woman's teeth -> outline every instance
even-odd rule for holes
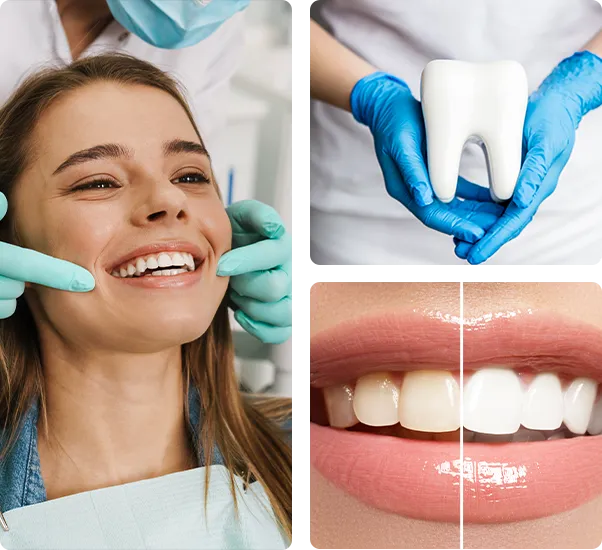
[[[171,276],[196,270],[193,255],[185,252],[161,252],[163,253],[136,258],[114,270],[111,274],[115,277],[122,278],[127,278],[145,276]]]
[[[555,439],[588,433],[592,435],[602,434],[602,397],[597,398],[597,381],[583,377],[563,382],[555,373],[539,373],[528,379],[508,368],[488,367],[464,375],[463,422],[466,441],[526,441]],[[324,388],[324,398],[331,427],[348,428],[359,423],[370,426],[391,426],[397,424],[408,430],[440,434],[457,431],[460,427],[460,387],[454,375],[447,371],[422,370],[403,373],[381,372],[368,374],[359,378],[354,385],[345,384]]]

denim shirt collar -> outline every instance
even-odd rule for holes
[[[22,507],[45,502],[47,497],[44,482],[42,477],[38,447],[38,433],[37,429],[38,411],[37,399],[32,405],[23,419],[20,431],[15,444],[7,456],[0,464],[0,511],[3,512]],[[205,464],[204,454],[197,435],[200,422],[200,397],[197,390],[193,388],[188,394],[190,417],[189,428],[200,466]],[[212,454],[212,465],[223,465],[223,458],[216,446]],[[4,438],[0,431],[0,444]]]

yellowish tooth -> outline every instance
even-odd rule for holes
[[[458,384],[450,372],[437,370],[420,370],[406,373],[402,382],[399,403],[399,420],[402,426],[414,430],[425,432],[452,432],[460,428],[459,409],[460,392]]]
[[[379,372],[360,377],[357,382],[355,388],[353,407],[355,414],[361,423],[373,426],[385,426],[394,424],[398,422],[398,410],[399,388],[390,373],[386,372]]]

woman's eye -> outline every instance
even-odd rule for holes
[[[97,189],[103,189],[114,188],[118,186],[115,182],[108,180],[96,180],[94,181],[88,182],[75,187],[73,190],[76,191],[88,190]]]
[[[180,176],[174,180],[173,179],[174,183],[195,184],[203,184],[210,183],[210,180],[203,174],[199,172],[194,172]]]

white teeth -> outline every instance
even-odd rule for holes
[[[168,254],[166,253],[163,253],[159,254],[158,259],[157,259],[159,267],[168,267],[172,265],[172,260]]]
[[[576,434],[584,434],[587,429],[595,400],[597,391],[597,384],[593,380],[586,378],[578,378],[573,380],[565,392],[564,399],[564,422],[567,428],[572,432]]]
[[[123,279],[124,278],[128,276],[127,270],[125,268],[121,268],[120,271],[120,275]]]
[[[384,426],[396,424],[398,421],[398,410],[399,388],[392,378],[390,374],[386,372],[370,374],[360,377],[357,382],[355,389],[355,395],[353,403],[354,412],[360,422],[373,426]]]
[[[330,425],[339,428],[344,428],[351,427],[359,422],[354,412],[353,403],[354,392],[350,385],[344,384],[325,388],[324,393],[325,402]]]
[[[136,271],[138,275],[139,275],[145,272],[147,268],[147,264],[145,260],[143,258],[139,258],[136,263]]]
[[[510,369],[492,367],[476,371],[469,379],[464,388],[464,427],[472,431],[491,434],[512,434],[519,429],[521,420],[522,398],[521,384],[518,375]]]
[[[136,272],[136,268],[134,265],[130,264],[129,264],[126,269],[129,276],[133,276]]]
[[[148,270],[149,269],[156,269],[160,266],[159,265],[156,258],[154,256],[150,256],[152,257],[147,258],[146,262]]]
[[[195,264],[193,256],[190,254],[185,254],[184,257],[186,264],[191,271],[194,271],[195,269]]]
[[[176,266],[182,266],[186,265],[186,263],[182,255],[181,254],[176,252],[177,253],[172,254],[171,257],[171,265]]]
[[[597,435],[602,434],[602,394],[596,401],[594,405],[588,427],[587,432],[592,435]]]
[[[443,202],[450,202],[455,196],[460,160],[465,143],[476,138],[486,149],[491,195],[495,200],[506,200],[512,196],[521,166],[523,124],[528,100],[528,85],[525,71],[521,65],[514,61],[501,61],[489,63],[474,63],[452,60],[437,60],[429,62],[422,73],[421,88],[421,99],[427,138],[427,153],[429,177],[436,196]]]
[[[409,429],[426,432],[448,432],[457,430],[460,426],[459,415],[459,405],[460,393],[458,384],[450,372],[442,371],[413,371],[405,373],[399,397],[399,421],[401,425]]]
[[[561,426],[563,418],[563,395],[560,381],[555,373],[541,373],[534,377],[525,393],[523,400],[523,407],[521,419],[521,424],[525,427],[534,430],[555,430]]]

